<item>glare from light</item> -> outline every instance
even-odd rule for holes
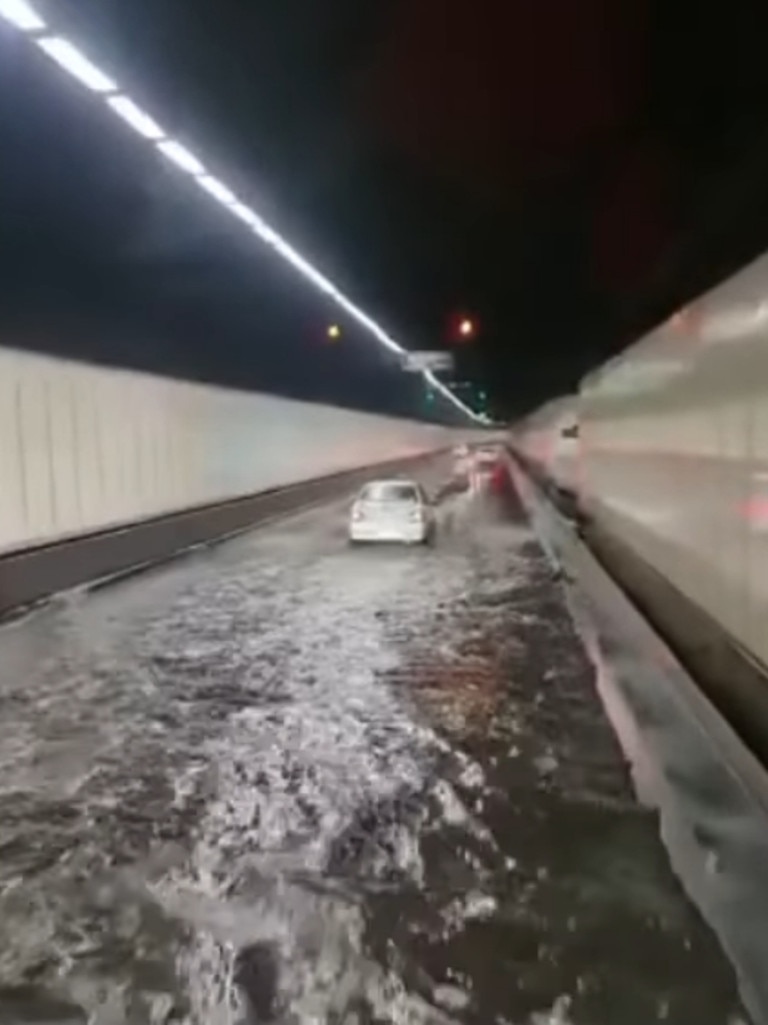
[[[36,40],[38,46],[63,69],[92,91],[103,94],[118,91],[115,82],[106,75],[72,44],[67,40],[60,37],[47,36]]]
[[[146,139],[152,141],[158,141],[164,138],[166,134],[160,126],[128,97],[120,95],[119,96],[109,97],[107,101],[109,105],[125,122]]]
[[[329,338],[335,340],[340,338],[341,334],[340,328],[337,324],[333,324],[328,327],[327,333]]]
[[[459,330],[462,335],[466,337],[470,336],[473,333],[474,327],[473,323],[470,319],[466,318],[461,321],[459,326]]]
[[[158,149],[170,160],[182,170],[189,174],[198,177],[206,174],[204,166],[188,149],[177,142],[171,139],[158,142]]]
[[[30,5],[24,0],[0,0],[0,16],[22,31],[30,32],[43,31],[47,27],[44,21]]]
[[[204,175],[197,179],[199,185],[217,201],[225,206],[230,207],[237,203],[237,196],[225,184],[212,176],[208,175]]]

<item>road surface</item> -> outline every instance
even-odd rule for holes
[[[594,690],[592,668],[569,619],[562,592],[518,505],[462,494],[445,500],[436,549],[350,549],[345,540],[345,503],[316,508],[91,595],[72,596],[0,632],[0,1022],[189,1023],[475,1023],[479,1025],[649,1025],[726,1025],[743,1020],[731,968],[669,868],[654,813],[636,804],[625,764]],[[442,474],[438,466],[424,480],[434,490]]]

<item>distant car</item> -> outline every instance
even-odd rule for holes
[[[476,473],[483,477],[487,477],[493,474],[500,460],[499,454],[497,450],[489,448],[480,448],[474,453],[473,468]]]
[[[498,473],[500,465],[504,464],[498,447],[483,446],[475,449],[472,455],[472,463],[469,475],[469,481],[470,491],[477,493],[481,491],[486,491]]]
[[[397,542],[409,544],[427,544],[433,539],[435,530],[435,519],[432,507],[423,489],[418,483],[408,480],[384,480],[370,483],[363,487],[352,507],[349,528],[349,538],[352,543],[383,542]]]
[[[462,444],[455,447],[452,451],[452,463],[450,471],[450,483],[452,491],[467,487],[472,463],[472,456],[469,448],[466,444]]]

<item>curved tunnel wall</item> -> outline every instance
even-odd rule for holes
[[[578,422],[579,396],[574,394],[562,396],[550,401],[516,425],[513,435],[515,445],[526,454],[527,459],[543,469],[560,487],[575,493],[579,487],[579,441],[572,433]]]
[[[768,666],[768,256],[764,256],[728,281],[696,301],[619,356],[590,374],[581,384],[578,413],[580,422],[579,467],[581,503],[597,524],[626,544],[720,626],[764,666]]]
[[[0,347],[0,554],[27,548],[183,510],[232,499],[379,462],[421,455],[448,445],[456,432],[443,427],[159,377],[143,373],[105,368]]]

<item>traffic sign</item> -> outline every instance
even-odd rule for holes
[[[454,368],[453,354],[439,351],[406,352],[403,357],[403,369],[408,372],[415,373],[421,373],[428,371],[435,373],[451,373]]]

